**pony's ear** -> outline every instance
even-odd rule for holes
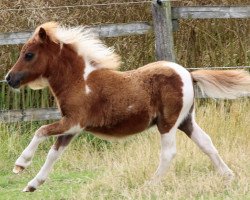
[[[42,40],[40,41],[45,41],[47,38],[47,34],[44,28],[41,27],[39,30],[38,34],[40,39]]]

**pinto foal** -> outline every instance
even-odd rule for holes
[[[30,181],[23,191],[30,192],[35,190],[45,181],[55,162],[72,139],[75,136],[83,130],[87,130],[100,137],[113,137],[120,138],[143,131],[152,125],[156,124],[161,135],[161,150],[159,166],[152,180],[159,181],[166,171],[176,152],[176,132],[178,128],[186,133],[210,158],[220,174],[233,178],[233,173],[220,157],[210,138],[197,124],[194,117],[194,92],[193,85],[195,81],[206,95],[215,98],[234,98],[250,94],[250,77],[248,73],[243,71],[197,71],[190,73],[178,64],[162,61],[149,64],[136,70],[121,72],[113,70],[120,65],[119,56],[114,53],[112,49],[106,47],[98,38],[88,31],[82,28],[64,28],[53,22],[49,22],[38,27],[32,36],[23,47],[19,58],[16,63],[6,76],[6,80],[11,87],[16,88],[27,85],[33,89],[41,89],[48,86],[55,97],[62,116],[61,120],[52,124],[43,126],[38,129],[30,143],[15,162],[14,173],[19,173],[29,166],[39,144],[50,136],[57,136],[57,140],[50,150],[44,164],[34,179]]]

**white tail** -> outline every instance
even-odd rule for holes
[[[250,77],[249,73],[243,70],[230,70],[226,71],[218,70],[196,70],[198,71],[191,72],[194,82],[196,82],[198,86],[201,90],[204,95],[205,93],[208,97],[217,98],[221,98],[234,99],[238,97],[245,96],[250,96]]]

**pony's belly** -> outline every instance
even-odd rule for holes
[[[118,128],[104,127],[88,127],[84,130],[91,132],[94,135],[102,139],[106,139],[107,140],[121,138],[138,133],[146,129],[147,127],[139,129],[122,129]]]
[[[116,141],[123,138],[127,137],[128,135],[119,136],[115,134],[100,133],[98,132],[91,132],[93,135],[103,140],[112,141]]]
[[[148,114],[149,113],[140,113],[139,115],[131,116],[129,118],[121,120],[121,121],[116,123],[116,124],[101,126],[89,126],[85,128],[86,131],[90,131],[91,132],[95,135],[102,138],[119,138],[124,137],[141,132],[149,127],[151,124],[150,122],[152,121]]]

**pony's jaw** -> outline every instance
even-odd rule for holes
[[[38,90],[46,88],[48,85],[49,87],[49,83],[47,79],[43,77],[40,77],[35,80],[31,82],[30,82],[26,85],[29,85],[27,86],[34,90]]]

